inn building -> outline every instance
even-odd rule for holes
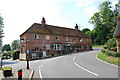
[[[62,55],[70,53],[75,52],[87,51],[92,50],[92,41],[91,37],[85,34],[81,31],[78,29],[78,25],[76,24],[74,29],[63,27],[62,27],[51,25],[46,24],[46,22],[45,18],[42,18],[42,19],[41,23],[35,23],[23,33],[20,36],[20,46],[21,44],[20,51],[20,57],[21,59],[25,59],[29,58],[30,59],[34,59],[39,58],[44,56],[45,57],[51,56],[53,55],[55,56]]]

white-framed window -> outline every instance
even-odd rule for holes
[[[21,39],[20,42],[23,43],[24,43],[24,39]]]
[[[26,53],[29,54],[31,52],[28,50],[26,50]]]
[[[89,42],[89,40],[90,39],[86,38],[86,42]]]
[[[35,49],[35,51],[39,51],[39,47],[35,47],[34,51]]]
[[[50,49],[50,45],[46,45],[46,48],[47,50]]]
[[[57,39],[55,40],[59,40],[59,36],[54,37]]]
[[[35,39],[39,39],[39,35],[35,35],[35,37],[34,35]]]
[[[46,35],[46,40],[50,40],[50,36],[48,35]]]
[[[61,51],[61,44],[54,44],[54,50]]]
[[[65,37],[65,41],[68,41],[68,37]]]
[[[82,38],[78,39],[81,41],[79,42],[83,42],[83,39]]]

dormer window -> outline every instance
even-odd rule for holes
[[[50,40],[50,36],[48,34],[46,37],[46,40]]]
[[[81,41],[79,42],[83,42],[83,39],[82,38],[78,39]]]
[[[35,37],[34,35],[35,39],[39,39],[39,35],[35,35]]]
[[[59,38],[60,37],[56,36],[56,40],[59,40]]]

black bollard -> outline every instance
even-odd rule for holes
[[[22,69],[21,69],[19,70],[18,71],[18,80],[22,80]]]
[[[27,69],[29,69],[29,60],[27,60]]]

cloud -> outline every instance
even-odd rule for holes
[[[98,9],[94,6],[89,6],[91,7],[87,7],[84,9],[89,18],[93,16],[95,12],[98,12]]]
[[[80,0],[76,2],[76,6],[81,7],[86,7],[93,4],[93,1],[88,0],[90,1],[86,0]]]
[[[88,0],[90,1],[86,0],[78,0],[77,2],[76,0],[76,5],[77,7],[81,7],[84,8],[85,13],[89,16],[90,19],[91,15],[92,17],[94,13],[97,12],[98,12],[98,6],[103,2],[107,0]],[[119,1],[117,0],[108,0],[113,3],[112,4],[111,6],[113,7],[114,10],[115,6],[115,4]]]

